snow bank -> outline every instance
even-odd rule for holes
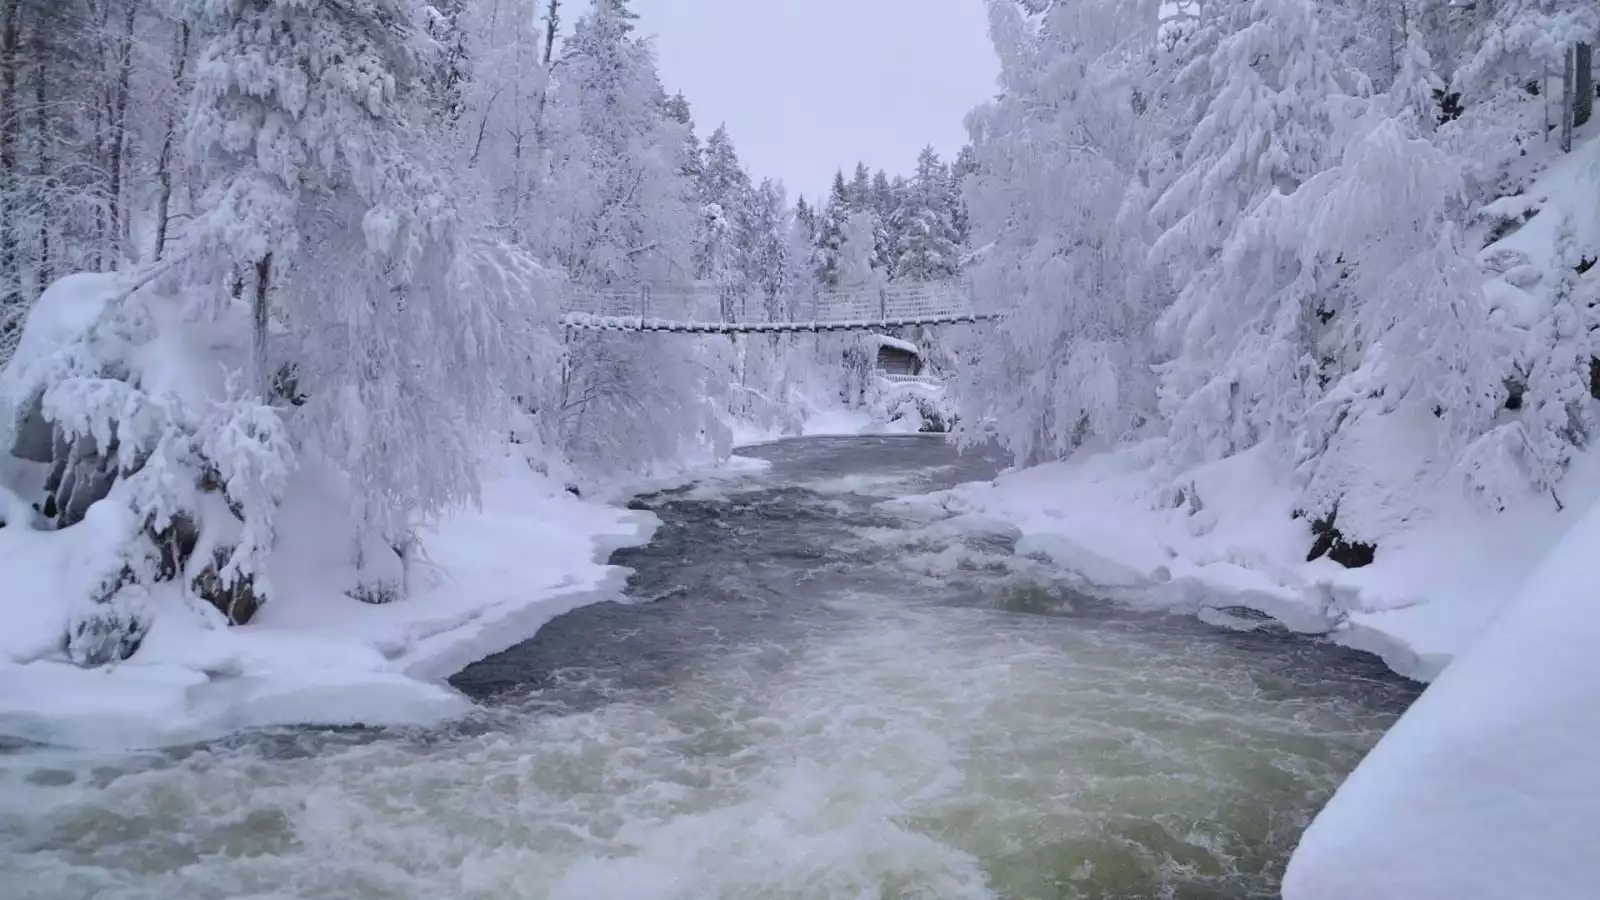
[[[729,422],[736,446],[746,446],[795,437],[846,437],[866,435],[918,433],[924,423],[915,405],[915,397],[923,394],[934,397],[943,409],[944,393],[942,387],[926,382],[907,382],[889,383],[878,379],[868,404],[859,408],[850,408],[838,403],[807,402],[799,406],[799,429],[787,431],[739,420]]]
[[[657,523],[652,515],[582,501],[568,494],[559,482],[531,471],[519,456],[512,453],[487,465],[482,508],[459,510],[424,533],[423,552],[431,564],[406,599],[376,607],[343,595],[332,563],[316,553],[317,529],[297,527],[320,511],[311,498],[291,496],[286,506],[285,535],[308,535],[307,541],[290,540],[273,559],[280,594],[247,626],[228,628],[213,611],[188,603],[175,587],[149,601],[163,607],[137,654],[124,662],[97,669],[79,669],[60,653],[71,605],[60,601],[80,589],[79,559],[94,552],[79,530],[52,532],[0,528],[0,622],[0,735],[54,744],[115,748],[163,746],[211,739],[239,729],[277,725],[346,725],[397,726],[431,724],[467,712],[472,704],[439,681],[471,662],[523,641],[552,618],[586,603],[616,598],[627,571],[605,563],[613,550],[647,541]]]
[[[1600,505],[1591,505],[1483,634],[1422,696],[1357,768],[1305,834],[1287,872],[1283,891],[1287,900],[1342,900],[1357,897],[1457,900],[1517,897],[1559,900],[1593,897],[1600,880],[1600,857],[1593,840],[1595,812],[1600,809],[1600,718],[1600,670],[1593,657],[1600,640],[1600,574],[1592,557],[1600,541]]]
[[[1305,560],[1313,538],[1308,522],[1295,518],[1293,478],[1258,449],[1191,472],[1181,492],[1166,490],[1156,474],[1166,443],[1155,441],[1006,474],[992,481],[886,503],[885,510],[924,519],[975,513],[1008,521],[1023,533],[1017,552],[1055,561],[1086,591],[1192,612],[1218,624],[1247,627],[1260,621],[1233,614],[1239,607],[1261,612],[1297,632],[1327,635],[1333,642],[1379,654],[1395,672],[1430,681],[1485,628],[1574,519],[1573,508],[1584,508],[1600,491],[1600,451],[1578,461],[1563,491],[1569,511],[1558,513],[1549,497],[1533,497],[1499,515],[1490,514],[1444,483],[1415,501],[1408,526],[1381,546],[1373,565],[1351,570],[1325,559]]]
[[[118,275],[75,275],[53,284],[32,311],[15,355],[0,373],[0,735],[48,743],[103,747],[144,747],[204,740],[243,728],[273,725],[416,725],[462,714],[471,703],[437,682],[472,661],[526,638],[550,618],[585,602],[615,596],[625,573],[605,564],[614,548],[648,540],[654,517],[580,500],[530,466],[526,448],[500,438],[481,466],[483,506],[457,510],[418,535],[416,559],[407,567],[397,549],[358,527],[347,480],[310,446],[289,447],[280,423],[293,412],[232,397],[229,374],[240,370],[239,323],[188,314],[183,297],[151,291],[135,299]],[[353,599],[399,595],[385,606]]]

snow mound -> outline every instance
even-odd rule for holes
[[[1592,897],[1600,876],[1600,859],[1590,838],[1600,801],[1600,723],[1593,713],[1600,704],[1600,671],[1592,658],[1600,637],[1600,573],[1593,564],[1593,549],[1600,544],[1600,506],[1592,506],[1533,573],[1518,595],[1422,696],[1362,762],[1306,832],[1287,872],[1284,889],[1287,900],[1364,897],[1455,900],[1522,897],[1558,900]]]
[[[243,729],[285,725],[397,727],[431,725],[466,714],[473,705],[439,682],[469,663],[523,641],[552,618],[584,604],[618,597],[627,572],[604,562],[615,549],[647,542],[656,524],[654,516],[578,500],[558,482],[530,471],[522,460],[510,455],[487,466],[483,508],[458,510],[425,532],[422,543],[432,568],[403,600],[383,605],[362,604],[344,595],[337,575],[308,551],[317,541],[289,542],[273,561],[282,592],[249,626],[229,627],[211,610],[186,602],[176,589],[150,597],[160,612],[135,655],[103,669],[81,669],[62,656],[61,641],[72,609],[60,599],[74,595],[82,578],[75,560],[94,552],[77,529],[55,533],[0,528],[0,616],[9,626],[0,630],[0,735],[55,745],[124,749],[166,746],[211,739]],[[305,496],[293,495],[287,515],[289,522],[318,512]]]

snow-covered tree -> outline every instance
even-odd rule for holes
[[[750,276],[752,285],[759,291],[768,319],[774,321],[793,318],[794,309],[786,303],[795,275],[796,263],[791,257],[790,236],[793,230],[790,212],[782,185],[770,179],[764,179],[756,191],[752,218],[750,222],[751,240]]]
[[[823,285],[833,287],[840,284],[840,257],[844,244],[846,227],[851,214],[851,205],[848,186],[844,180],[842,172],[836,172],[829,197],[819,216],[816,228],[817,256],[817,278]]]
[[[1469,97],[1541,77],[1548,71],[1561,73],[1566,55],[1573,45],[1583,42],[1594,42],[1600,34],[1600,7],[1588,0],[1497,0],[1479,5],[1477,33],[1470,45],[1471,50],[1456,74],[1454,87]]]
[[[602,3],[576,22],[555,73],[545,127],[547,167],[536,196],[542,215],[532,246],[539,255],[557,262],[578,289],[636,292],[644,285],[688,284],[694,278],[694,240],[701,218],[694,199],[696,188],[683,176],[687,128],[668,115],[652,50]],[[643,470],[675,460],[696,447],[725,443],[725,428],[713,417],[711,403],[728,384],[715,382],[716,369],[705,357],[712,345],[644,337],[588,334],[571,339],[561,384],[543,403],[553,443],[590,471]]]
[[[1282,200],[1327,166],[1335,145],[1342,67],[1321,38],[1314,7],[1306,0],[1256,0],[1227,6],[1194,38],[1205,55],[1196,55],[1186,73],[1209,72],[1209,99],[1187,142],[1180,175],[1153,206],[1154,215],[1165,229],[1152,250],[1152,261],[1166,265],[1170,279],[1184,286],[1162,324],[1174,352],[1162,375],[1163,402],[1181,452],[1213,459],[1272,438],[1284,438],[1310,402],[1308,358],[1316,303],[1293,252],[1269,222],[1277,219]]]
[[[1150,323],[1159,309],[1160,293],[1142,278],[1148,238],[1142,216],[1123,213],[1136,179],[1143,139],[1136,127],[1128,71],[1108,53],[1148,24],[1129,18],[1116,2],[1059,4],[1034,21],[1008,2],[990,5],[991,29],[1001,61],[1002,97],[968,116],[977,172],[967,180],[973,244],[988,249],[969,272],[979,305],[1008,313],[980,343],[978,360],[959,384],[962,440],[997,438],[1020,460],[1033,462],[1064,455],[1090,437],[1115,441],[1152,411]]]
[[[1341,527],[1349,534],[1375,539],[1385,524],[1352,519],[1344,496],[1354,490],[1395,494],[1409,486],[1389,483],[1376,470],[1354,485],[1349,473],[1372,468],[1348,434],[1374,426],[1374,418],[1395,417],[1390,431],[1427,431],[1433,435],[1426,452],[1411,471],[1441,477],[1491,423],[1503,397],[1503,373],[1479,277],[1451,219],[1465,193],[1458,168],[1424,137],[1412,99],[1402,90],[1391,100],[1400,117],[1383,114],[1347,148],[1340,165],[1314,178],[1261,222],[1263,229],[1284,226],[1279,234],[1296,234],[1290,220],[1305,222],[1300,253],[1303,296],[1316,297],[1337,284],[1345,302],[1316,307],[1330,337],[1313,348],[1318,397],[1296,430],[1297,457],[1308,484],[1303,509],[1319,518],[1344,505]],[[1404,443],[1396,442],[1391,457],[1409,452]]]
[[[413,5],[403,0],[373,0],[351,7],[280,0],[224,5],[188,0],[179,8],[193,18],[200,46],[184,144],[202,178],[204,215],[186,228],[176,254],[189,281],[217,312],[237,302],[248,305],[252,327],[251,393],[258,403],[282,404],[287,382],[294,385],[299,440],[344,473],[365,530],[402,547],[416,522],[475,491],[475,443],[499,394],[492,373],[506,356],[497,304],[507,297],[484,289],[481,254],[459,225],[429,132],[448,110],[429,110],[421,76],[429,52]]]
[[[876,219],[869,210],[853,213],[846,221],[838,264],[838,275],[839,285],[854,288],[880,285],[883,279],[877,253],[878,240]]]
[[[728,298],[741,297],[748,287],[751,268],[753,206],[756,200],[748,173],[744,170],[725,126],[720,126],[707,142],[698,192],[703,224],[695,247],[695,269],[697,278],[717,284]]]
[[[960,248],[950,187],[949,171],[931,146],[920,152],[916,173],[905,190],[901,204],[894,217],[897,225],[898,241],[893,269],[897,277],[926,281],[946,280],[955,276],[959,269]]]

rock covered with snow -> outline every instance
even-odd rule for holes
[[[136,291],[115,275],[70,276],[50,288],[32,313],[15,356],[0,375],[0,533],[0,735],[54,743],[137,746],[207,739],[241,727],[270,724],[410,724],[462,713],[471,704],[430,680],[526,637],[548,617],[584,601],[611,596],[621,578],[602,557],[650,532],[647,517],[581,502],[535,472],[520,455],[492,467],[495,516],[461,509],[420,554],[447,577],[408,571],[397,550],[354,516],[349,476],[313,446],[297,445],[285,420],[295,410],[240,398],[227,374],[246,368],[239,308],[194,317],[184,296],[149,284]]]
[[[81,273],[67,276],[46,290],[31,310],[14,355],[0,371],[0,450],[14,458],[37,463],[51,463],[57,454],[57,429],[44,413],[44,385],[73,372],[87,372],[96,368],[100,362],[83,354],[84,340],[119,290],[119,279],[111,274]]]

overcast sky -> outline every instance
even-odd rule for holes
[[[690,102],[702,138],[725,120],[743,161],[756,179],[773,176],[784,181],[792,198],[801,192],[811,199],[827,191],[834,171],[863,159],[871,167],[909,175],[919,150],[930,142],[948,159],[965,143],[965,112],[993,95],[998,63],[988,37],[984,0],[633,0],[642,33],[653,35],[664,83],[669,91],[682,90]]]

